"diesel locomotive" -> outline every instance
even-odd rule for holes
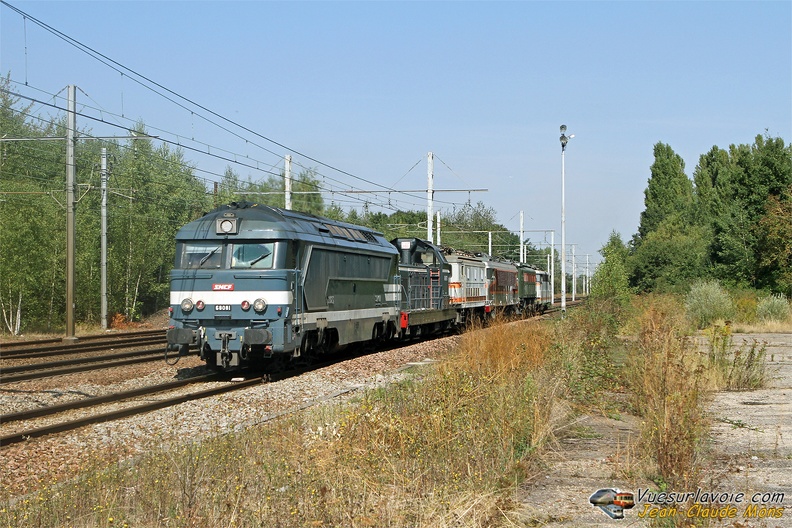
[[[246,202],[227,204],[182,227],[176,234],[176,257],[170,280],[170,321],[167,333],[168,350],[186,354],[190,346],[198,346],[202,360],[215,369],[229,370],[252,364],[287,361],[294,358],[311,357],[338,350],[355,343],[410,338],[448,332],[477,318],[483,319],[501,312],[527,315],[544,310],[550,301],[548,274],[529,266],[516,264],[483,255],[444,248],[416,238],[401,238],[388,242],[382,234],[371,229],[318,216]]]

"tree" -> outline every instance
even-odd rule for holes
[[[150,313],[168,304],[168,274],[173,264],[175,253],[175,233],[184,224],[198,217],[212,206],[205,185],[195,178],[193,168],[185,159],[180,149],[171,149],[166,143],[155,149],[152,141],[139,139],[120,149],[110,175],[111,188],[118,193],[111,196],[108,217],[108,291],[111,310],[122,313],[129,319],[135,319],[146,313]]]
[[[628,256],[628,249],[617,232],[613,231],[607,242],[600,250],[603,260],[598,266],[592,278],[591,291],[591,299],[612,299],[619,304],[628,302],[630,290],[626,263]]]
[[[0,129],[7,138],[26,138],[32,141],[12,141],[0,143],[0,255],[0,304],[6,312],[15,314],[11,332],[45,329],[61,323],[65,308],[65,227],[65,211],[61,206],[65,197],[65,151],[63,141],[35,141],[36,138],[65,136],[65,121],[27,119],[31,106],[21,106],[19,100],[11,95],[9,90],[10,76],[0,79]],[[78,149],[76,163],[83,166],[84,161]]]
[[[675,153],[669,145],[658,142],[654,147],[654,154],[655,160],[650,169],[651,173],[645,193],[645,210],[641,213],[639,229],[639,243],[645,239],[649,233],[657,229],[663,221],[670,217],[677,217],[686,221],[689,216],[693,199],[693,188],[692,183],[684,173],[684,162],[680,156]]]
[[[759,222],[758,232],[759,240],[759,271],[769,289],[782,293],[788,296],[792,296],[792,242],[792,189],[792,184],[790,184],[785,192],[778,196],[769,196],[766,206],[766,213]]]
[[[726,284],[740,284],[774,289],[776,273],[765,265],[770,261],[761,257],[764,252],[762,241],[763,232],[759,224],[767,212],[768,200],[779,197],[792,182],[792,148],[784,144],[784,140],[757,135],[753,145],[730,145],[728,152],[716,147],[701,157],[695,172],[697,223],[709,230],[709,258],[712,263],[714,276]]]
[[[635,248],[630,256],[628,265],[630,270],[631,285],[640,291],[682,291],[692,280],[708,275],[707,257],[706,230],[698,226],[682,223],[679,218],[669,217],[654,230],[648,233],[639,246]]]

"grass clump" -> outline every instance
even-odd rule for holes
[[[685,489],[698,481],[700,470],[700,446],[708,428],[703,409],[705,370],[701,367],[698,354],[693,343],[686,336],[687,325],[672,299],[658,298],[646,307],[639,320],[640,333],[628,360],[625,373],[631,390],[634,408],[642,418],[641,435],[645,453],[651,454],[656,468],[656,480],[678,489]]]
[[[713,390],[740,390],[761,388],[766,382],[765,346],[755,342],[738,347],[733,344],[731,324],[716,324],[705,329],[701,339],[689,335],[689,316],[678,311],[679,301],[673,296],[647,296],[643,301],[641,314],[633,324],[639,329],[637,339],[626,362],[625,373],[635,411],[642,417],[641,431],[642,451],[648,456],[650,464],[647,475],[658,483],[659,489],[696,489],[702,479],[709,422],[706,412],[706,404]]]
[[[726,290],[716,281],[701,281],[693,284],[685,300],[685,307],[687,315],[696,328],[702,329],[719,320],[731,320],[735,314],[735,308],[731,298]]]
[[[705,365],[710,381],[710,389],[715,390],[751,390],[764,387],[767,379],[766,356],[766,344],[760,344],[757,340],[753,340],[751,344],[745,344],[737,348],[733,343],[731,326],[727,325],[722,326],[714,325],[703,332],[708,344]]]
[[[756,308],[756,315],[758,320],[762,322],[783,322],[789,319],[792,312],[790,305],[785,296],[780,294],[775,294],[764,297],[760,300]]]

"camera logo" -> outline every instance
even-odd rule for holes
[[[597,507],[610,517],[614,519],[620,519],[624,518],[624,510],[633,508],[635,504],[633,492],[623,492],[617,489],[609,488],[604,488],[596,491],[589,497],[589,501],[593,506]]]

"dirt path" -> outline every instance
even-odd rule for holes
[[[712,522],[708,526],[726,526],[736,528],[761,527],[792,527],[792,334],[738,334],[733,337],[735,346],[756,341],[766,347],[769,381],[766,390],[716,393],[709,408],[713,421],[709,456],[710,464],[701,492],[745,494],[741,502],[733,502],[736,512],[733,518]],[[641,478],[634,448],[640,423],[636,417],[627,415],[613,416],[587,415],[579,418],[540,474],[518,490],[515,499],[522,506],[517,513],[519,526],[578,527],[650,526],[650,518],[637,515],[648,505],[648,500],[639,501],[637,490],[657,489],[653,483]],[[603,487],[636,493],[635,508],[624,510],[624,519],[614,520],[590,503],[588,497]],[[770,499],[756,504],[755,517],[744,517],[746,509],[751,507],[751,499],[758,493],[757,500]],[[679,507],[678,517],[686,514],[685,507]],[[696,492],[696,490],[667,490],[679,492]],[[763,511],[767,516],[759,518]]]

